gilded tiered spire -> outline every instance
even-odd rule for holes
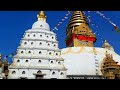
[[[114,79],[115,78],[115,74],[120,74],[120,65],[118,65],[118,61],[117,63],[114,59],[113,61],[113,56],[107,53],[106,52],[106,56],[103,61],[102,68],[101,70],[104,76],[108,78],[106,79]]]
[[[69,22],[68,27],[71,28],[79,26],[81,23],[87,23],[86,18],[83,12],[81,11],[74,11],[72,16]]]
[[[40,11],[40,12],[37,16],[38,20],[46,21],[46,18],[45,11]]]
[[[86,46],[93,47],[94,45],[95,40],[96,42],[96,38],[95,34],[93,34],[91,29],[90,28],[88,24],[87,19],[84,14],[83,11],[74,11],[68,24],[66,32],[67,37],[66,40],[66,46],[71,46],[69,47],[74,46],[74,47],[81,46]],[[74,40],[71,40],[72,39]]]

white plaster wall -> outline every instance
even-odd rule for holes
[[[50,73],[50,78],[57,78],[58,79],[59,78],[59,74],[58,70],[51,70]],[[54,75],[51,73],[55,72],[55,74]]]
[[[46,41],[36,41],[34,49],[35,48],[45,48],[46,46]],[[42,43],[41,45],[39,44]]]
[[[51,60],[49,62],[50,68],[55,69],[53,68],[58,68],[57,65],[57,64],[56,60]],[[52,61],[53,63],[50,62]]]
[[[55,36],[56,35],[51,35],[50,40],[52,41],[56,41]],[[53,38],[52,39],[52,37],[53,37]]]
[[[61,56],[65,59],[65,63],[64,63],[66,67],[68,70],[67,71],[67,75],[95,75],[95,64],[94,57],[92,56],[88,56],[87,54],[87,56],[83,53],[79,54],[68,54],[63,56],[63,55]]]
[[[44,48],[48,47],[47,46],[46,42],[47,43],[46,41],[41,41],[43,49]]]
[[[50,79],[50,70],[42,70],[42,73],[47,75],[44,76],[44,79]]]
[[[23,38],[27,39],[31,39],[32,37],[32,33],[25,33],[25,36]],[[29,35],[29,36],[28,37],[28,35]]]
[[[33,69],[29,69],[29,74],[28,79],[35,79],[35,75],[32,74],[37,72],[37,70]]]
[[[37,33],[31,33],[31,39],[37,39]],[[34,37],[34,35],[35,35],[35,36]]]
[[[18,58],[13,58],[13,63],[10,65],[13,67],[19,67],[23,62],[23,60]],[[20,60],[19,61],[19,62],[16,61]]]
[[[32,33],[28,33],[30,36],[29,37],[27,36],[26,35],[27,39],[32,39]]]
[[[29,58],[32,56],[33,56],[34,52],[32,51],[34,50],[28,49],[25,50],[25,55],[23,55]],[[30,50],[31,53],[29,53]]]
[[[32,40],[29,40],[29,44],[28,44],[27,48],[34,48],[36,44],[36,41]],[[32,43],[33,43],[33,44],[32,45]]]
[[[58,44],[56,43],[52,43],[52,48],[58,49]],[[55,45],[55,46],[54,47],[54,45]]]
[[[46,36],[46,40],[47,40],[51,41],[51,37],[50,39],[51,35],[49,34],[44,35]],[[47,36],[48,36],[48,37],[47,38]]]
[[[17,56],[21,57],[27,55],[24,53],[26,53],[25,49],[18,49],[18,51]],[[20,52],[23,51],[23,53]]]
[[[45,33],[38,33],[39,38],[37,39],[41,39],[46,40],[46,36]],[[41,35],[43,36],[40,36]]]
[[[47,53],[47,50],[41,50],[35,49],[33,50],[34,54],[31,56],[36,57],[46,57]],[[41,54],[38,53],[41,51]]]
[[[54,58],[55,56],[54,55],[54,51],[48,51],[47,56],[50,58]],[[48,53],[52,52],[51,53],[51,54]]]
[[[26,47],[31,48],[36,47],[40,47],[38,46],[42,47],[41,46],[49,48],[58,48],[58,43],[47,42],[46,41],[46,45],[45,46],[45,41],[42,41],[40,42],[44,42],[43,45],[39,45],[39,43],[37,43],[41,41],[38,41],[33,41],[36,39],[40,39],[52,41],[56,41],[55,38],[55,36],[53,35],[48,34],[42,33],[31,33],[29,34],[30,33],[26,33],[25,37],[23,38],[30,39],[34,39],[32,40],[22,40],[21,43],[21,47],[25,48]],[[48,47],[47,43],[48,45],[48,43],[51,45]],[[52,35],[54,38],[55,39],[50,39],[52,38]],[[26,45],[23,43],[27,42],[27,44]],[[31,36],[28,37],[28,34]],[[42,37],[39,36],[42,35]],[[30,43],[33,42],[33,44]],[[56,46],[53,45],[56,44]],[[46,37],[49,36],[48,38]],[[35,34],[35,38],[34,36]]]
[[[56,48],[58,48],[58,43],[56,43]]]
[[[56,52],[52,51],[48,51],[47,53],[47,50],[39,50],[41,49],[38,50],[33,48],[33,50],[31,49],[18,49],[18,51],[17,55],[21,57],[23,56],[24,57],[29,57],[27,58],[31,57],[35,57],[38,56],[36,57],[41,56],[46,57],[47,54],[49,57],[54,57],[58,58],[60,56],[60,52],[54,51]],[[39,48],[45,48],[44,45],[45,47],[45,42],[43,41],[44,42],[41,41],[43,45],[43,47],[36,47]],[[36,43],[38,44],[41,42],[37,42],[33,44],[37,44]],[[52,47],[50,48],[54,49],[52,48],[54,47],[50,46],[48,48]],[[39,54],[39,52],[40,51],[43,53]],[[53,54],[49,55],[49,53],[50,52]],[[32,48],[31,46],[32,46],[32,45],[28,45]],[[57,57],[56,54],[56,53],[58,53]],[[49,44],[52,45],[52,43]],[[23,51],[23,53],[20,52]],[[29,53],[30,50],[31,53]],[[33,46],[34,46],[35,45],[33,45]],[[46,48],[47,48],[47,47],[46,47]]]
[[[20,79],[20,77],[27,77],[29,79],[35,79],[35,75],[33,75],[33,74],[38,72],[39,70],[39,69],[18,69],[20,70],[16,69],[11,69],[10,68],[9,73],[8,79]],[[44,75],[45,73],[46,75],[45,74],[44,79],[50,79],[50,70],[40,70]],[[12,70],[13,71],[17,72],[14,74],[12,74]],[[25,74],[22,74],[23,71],[25,71]]]
[[[27,33],[34,33],[32,32],[41,33],[47,33],[51,34],[56,35],[53,31],[49,31],[44,29],[45,28],[36,28],[32,29],[26,30]]]
[[[59,60],[55,63],[57,63],[57,67],[59,67],[61,69],[65,68],[64,63],[65,62]],[[60,63],[59,64],[59,62],[60,62]]]
[[[29,66],[31,62],[31,60],[29,59],[22,59],[22,63],[21,63],[20,67],[25,68],[29,67]],[[28,60],[28,62],[25,61]]]
[[[96,52],[96,58],[98,61],[98,66],[100,67],[96,68],[95,58],[94,56],[95,54],[93,52],[93,48],[91,47],[84,47],[83,51],[82,49],[81,52],[77,53],[75,52],[77,52],[82,48],[80,47],[73,47],[72,46],[71,51],[69,51],[67,50],[71,48],[66,48],[62,49],[61,54],[61,56],[64,60],[64,64],[67,69],[68,69],[67,71],[67,75],[96,75],[96,73],[97,71],[99,75],[102,75],[101,70],[101,65],[103,61],[103,60],[105,57],[106,51],[110,54],[114,55],[113,56],[113,59],[118,62],[119,62],[118,64],[120,64],[120,57],[119,55],[114,52],[103,48],[99,48],[97,47],[95,48]],[[95,70],[98,69],[98,71]]]
[[[61,57],[60,56],[60,52],[56,51],[54,53],[54,57],[57,58]],[[56,55],[57,52],[58,55]]]
[[[8,79],[18,79],[19,77],[19,70],[17,69],[9,69]],[[13,71],[15,71],[15,74],[12,74]]]
[[[42,68],[46,69],[49,68],[49,61],[44,59],[31,59],[31,62],[29,67],[36,68],[34,67],[38,68]],[[41,63],[38,61],[41,60]]]
[[[31,69],[29,70],[29,74],[28,78],[31,79],[35,79],[35,75],[33,75],[33,74],[38,72],[39,70],[39,69]],[[44,79],[49,79],[50,77],[50,70],[40,70],[44,75],[45,73],[46,75],[45,74]]]
[[[46,42],[46,48],[51,49],[49,48],[54,48],[52,46],[52,42]],[[49,45],[48,46],[48,44],[49,44]]]
[[[66,79],[66,71],[61,70],[58,74],[59,74],[58,79]],[[60,74],[63,73],[63,75]]]
[[[19,69],[19,78],[22,77],[28,77],[29,75],[29,70],[27,69]],[[25,74],[22,74],[23,71],[25,71]]]
[[[36,41],[35,46],[34,48],[38,48],[41,47],[40,42],[42,41]]]
[[[46,34],[46,40],[51,41],[56,41],[55,36],[56,35]],[[48,36],[48,37],[47,38],[47,36]],[[53,38],[52,39],[52,37],[53,37]]]
[[[38,61],[39,59],[31,59],[31,64],[38,64]],[[41,60],[42,59],[40,59],[40,60]]]
[[[52,45],[52,46],[54,49],[58,49],[58,47],[57,42],[53,42]],[[54,45],[55,45],[55,46],[54,47]]]
[[[29,43],[29,41],[23,40],[22,39],[20,47],[24,47],[22,48],[28,47]],[[26,45],[24,44],[26,41],[27,44]]]

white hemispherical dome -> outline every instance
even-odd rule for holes
[[[49,24],[44,21],[40,20],[36,21],[32,26],[32,29],[41,29],[50,30],[50,28]]]
[[[97,72],[98,75],[102,75],[101,68],[103,61],[103,60],[106,56],[105,57],[106,53],[106,49],[104,48],[95,47],[93,48],[94,47],[73,47],[69,48],[70,47],[61,49],[61,56],[64,60],[64,64],[67,69],[67,75],[96,75]],[[111,50],[107,50],[109,53],[113,55],[115,61],[119,63],[117,64],[120,64],[120,56],[118,54]],[[95,48],[96,54],[94,53],[94,49]]]

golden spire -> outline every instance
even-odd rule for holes
[[[69,23],[68,26],[70,28],[78,26],[82,23],[87,23],[86,17],[85,16],[83,12],[84,11],[74,11]]]
[[[45,11],[40,11],[40,12],[37,16],[38,20],[46,21],[46,18]]]
[[[67,35],[66,40],[66,45],[72,47],[70,46],[74,47],[73,46],[75,47],[82,46],[88,46],[93,47],[96,40],[96,38],[95,34],[92,33],[92,30],[91,30],[87,21],[87,18],[85,16],[83,11],[74,11],[71,17],[66,30],[66,37]],[[73,38],[74,36],[73,40],[70,40],[72,36]]]

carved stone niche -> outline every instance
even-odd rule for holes
[[[44,79],[44,76],[47,74],[43,74],[40,70],[38,72],[33,74],[34,76],[35,74],[35,79]]]

